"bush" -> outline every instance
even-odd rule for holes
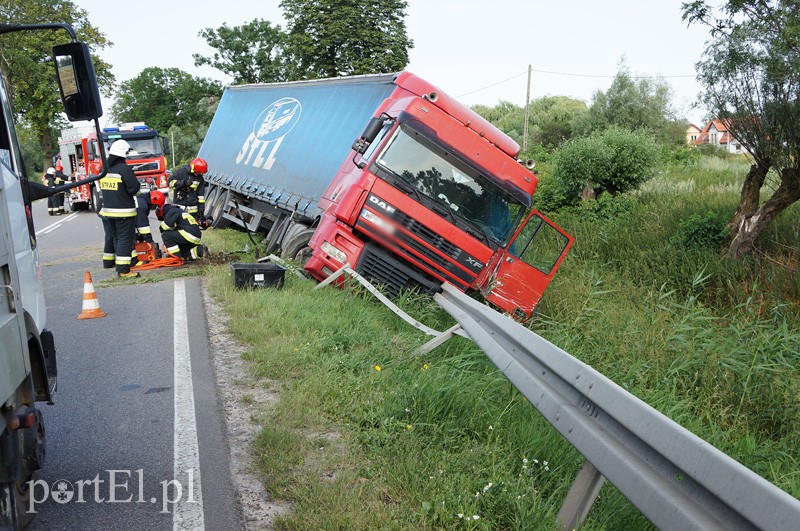
[[[546,214],[554,212],[567,205],[570,204],[570,200],[566,197],[563,186],[553,176],[545,176],[538,174],[538,184],[532,199],[532,207]]]
[[[577,200],[582,190],[587,186],[592,188],[596,196],[605,191],[613,195],[633,189],[652,176],[659,157],[658,145],[644,132],[632,132],[617,128],[611,128],[587,137],[574,139],[564,144],[555,157],[555,176],[560,183],[567,198]]]
[[[694,215],[681,222],[676,233],[671,240],[671,243],[687,248],[700,249],[705,249],[718,247],[727,241],[729,234],[724,222],[716,218],[710,213],[702,217],[698,215]]]
[[[636,198],[630,195],[621,195],[613,196],[606,192],[602,192],[597,198],[582,202],[576,207],[579,215],[585,219],[592,221],[609,221],[614,219],[627,218],[636,205]]]

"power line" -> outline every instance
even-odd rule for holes
[[[532,69],[531,71],[536,73],[576,77],[594,78],[611,79],[615,78],[617,74],[613,75],[600,75],[562,72]],[[527,70],[511,77],[455,97],[461,98],[507,82],[527,74]],[[682,78],[689,78],[696,77],[696,74],[686,74],[684,75],[646,76],[628,75],[633,79],[659,79]]]

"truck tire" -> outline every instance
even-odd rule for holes
[[[208,203],[209,209],[205,210],[205,215],[212,217],[211,227],[221,229],[230,226],[231,222],[223,217],[224,211],[230,196],[230,190],[217,187],[212,192],[213,196],[211,201]]]
[[[95,212],[99,213],[102,208],[103,201],[102,200],[102,195],[98,187],[92,187],[91,195],[92,205]]]
[[[303,264],[311,257],[312,250],[309,245],[309,241],[316,230],[315,228],[307,228],[295,233],[288,240],[283,243],[282,248],[281,256],[286,259],[291,259]]]

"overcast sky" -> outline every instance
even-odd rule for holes
[[[549,95],[565,95],[590,101],[593,92],[608,89],[622,58],[633,75],[661,76],[673,87],[675,107],[690,120],[700,126],[705,109],[692,107],[701,89],[695,78],[695,63],[699,60],[709,33],[704,27],[689,27],[681,18],[681,0],[409,0],[406,21],[408,35],[414,42],[407,69],[429,81],[467,105],[482,104],[492,106],[503,100],[524,106],[526,93],[528,64],[532,67],[531,99]],[[192,53],[210,55],[212,50],[198,34],[202,28],[240,25],[259,17],[286,28],[278,0],[143,0],[121,3],[104,0],[72,0],[89,13],[89,20],[115,44],[99,53],[111,65],[118,81],[131,79],[148,66],[177,67],[194,75],[214,78],[226,84],[232,80],[210,66],[194,67]]]

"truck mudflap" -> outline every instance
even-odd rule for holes
[[[57,372],[56,351],[53,334],[50,330],[44,329],[38,337],[37,348],[31,349],[30,354],[31,374],[35,395],[35,401],[44,401],[52,405],[57,386]]]

